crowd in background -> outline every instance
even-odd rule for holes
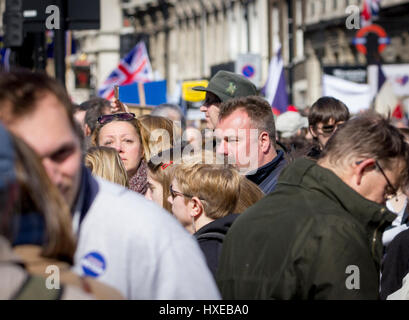
[[[206,92],[206,98],[200,110],[205,114],[206,129],[189,127],[179,105],[166,104],[155,107],[151,114],[136,117],[121,101],[95,98],[74,106],[65,89],[47,75],[23,71],[0,74],[0,209],[0,299],[376,299],[409,299],[408,205],[409,129],[395,127],[389,119],[371,112],[351,116],[345,103],[332,97],[321,97],[306,111],[291,110],[275,117],[269,104],[246,77],[220,70],[206,86],[193,89]],[[61,285],[58,289],[46,287],[49,265],[59,266]]]

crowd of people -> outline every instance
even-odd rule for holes
[[[409,299],[408,201],[409,169],[409,128],[396,128],[389,119],[370,111],[352,116],[344,103],[332,97],[321,97],[306,111],[292,110],[275,116],[269,103],[259,95],[255,86],[242,75],[220,70],[209,82],[208,86],[193,88],[207,93],[201,110],[205,115],[207,129],[189,127],[180,106],[169,104],[158,105],[150,115],[136,116],[123,102],[94,98],[79,105],[73,104],[64,88],[55,80],[44,74],[20,70],[0,74],[0,262],[0,299],[208,299]],[[49,266],[57,266],[60,284],[50,283]]]

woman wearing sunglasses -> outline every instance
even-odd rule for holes
[[[116,149],[126,169],[129,181],[129,188],[134,191],[145,195],[147,188],[147,170],[146,163],[143,159],[144,152],[142,144],[138,120],[135,118],[135,114],[124,112],[125,113],[120,113],[104,115],[98,118],[98,122],[99,124],[95,130],[92,137],[92,144],[95,146],[104,146]]]

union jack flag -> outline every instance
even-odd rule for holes
[[[126,57],[122,59],[117,67],[108,77],[102,85],[98,92],[98,95],[109,100],[113,98],[114,94],[114,85],[123,85],[130,84],[134,82],[148,82],[153,80],[153,74],[148,54],[146,48],[145,43],[142,41],[138,43]]]
[[[364,0],[363,3],[363,8],[361,14],[361,24],[363,27],[371,24],[374,17],[377,17],[379,13],[381,0]]]

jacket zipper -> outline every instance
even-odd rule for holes
[[[372,254],[374,258],[375,256],[375,250],[376,238],[378,230],[380,226],[378,226],[375,230],[373,235],[372,242]]]
[[[378,231],[379,228],[384,224],[385,220],[383,218],[376,229],[375,229],[372,240],[372,254],[374,258],[375,256],[375,250],[376,238]],[[386,209],[382,207],[381,212],[382,215],[385,214]]]

